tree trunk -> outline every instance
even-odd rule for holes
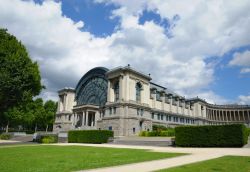
[[[46,132],[47,134],[48,127],[48,123],[46,126]]]
[[[36,122],[35,129],[35,134],[37,130],[37,124]]]
[[[8,133],[9,127],[9,122],[8,120],[6,127],[6,133]]]

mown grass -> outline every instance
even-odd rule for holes
[[[146,150],[134,149],[107,148],[95,147],[73,146],[64,146],[41,145],[37,146],[27,146],[5,147],[0,147],[0,172],[10,172],[14,171],[23,172],[47,172],[45,171],[54,172],[64,172],[81,170],[95,168],[111,166],[126,164],[145,161],[155,160],[165,158],[169,158],[177,156],[184,155],[177,153],[169,153],[151,152]]]
[[[223,157],[196,163],[191,164],[177,167],[174,168],[164,169],[157,172],[250,172],[250,155],[249,157],[239,156],[225,156]]]

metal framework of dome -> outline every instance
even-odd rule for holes
[[[97,67],[95,68],[94,68],[89,71],[81,78],[76,87],[76,95],[75,100],[76,98],[77,105],[91,105],[104,106],[107,100],[107,87],[108,83],[107,79],[105,75],[108,70],[107,68],[101,67]]]

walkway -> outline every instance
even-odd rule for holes
[[[109,167],[97,169],[81,171],[82,172],[118,172],[116,171],[123,172],[131,172],[129,171],[144,172],[155,171],[161,169],[173,167],[187,164],[202,161],[220,157],[228,155],[243,156],[250,156],[250,149],[248,148],[178,148],[168,147],[162,148],[164,147],[142,146],[138,146],[118,145],[102,144],[98,145],[88,144],[73,144],[67,143],[69,144],[56,144],[62,146],[73,145],[86,146],[103,147],[122,148],[145,149],[150,149],[151,151],[162,152],[171,152],[184,153],[188,153],[191,155],[187,155],[173,158],[158,160],[144,162],[124,165],[112,167]]]

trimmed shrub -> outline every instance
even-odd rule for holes
[[[3,133],[0,135],[0,139],[5,140],[9,140],[11,138],[11,134],[7,133]]]
[[[58,143],[58,135],[56,134],[51,134],[41,133],[43,134],[39,133],[38,133],[36,137],[36,139],[32,140],[37,142],[40,143]]]
[[[68,132],[68,142],[71,143],[94,143],[98,144],[103,143],[107,143],[109,139],[109,138],[113,138],[114,133],[112,132],[114,131],[104,130],[72,130]]]
[[[234,124],[232,125],[225,125],[211,126],[213,125],[207,126],[186,126],[176,127],[175,130],[175,138],[176,144],[177,146],[190,147],[241,147],[247,143],[248,137],[247,130],[244,124]]]

